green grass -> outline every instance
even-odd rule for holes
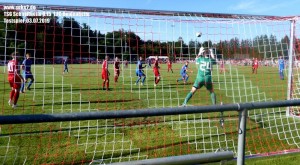
[[[123,161],[198,153],[213,152],[220,148],[227,148],[236,152],[238,116],[237,112],[225,112],[225,128],[219,127],[219,113],[181,115],[141,118],[70,122],[32,124],[6,125],[1,125],[0,150],[0,163],[7,164],[22,164],[25,160],[27,164],[78,164],[87,163],[93,160],[108,162]],[[155,89],[153,85],[153,73],[151,68],[145,69],[147,76],[145,86],[133,85],[136,78],[134,71],[135,65],[124,68],[118,83],[113,83],[113,73],[111,69],[110,84],[112,91],[102,91],[101,66],[94,64],[84,64],[80,65],[69,65],[69,74],[62,75],[63,65],[37,65],[33,68],[35,75],[36,83],[32,86],[32,90],[20,95],[17,110],[13,110],[7,105],[10,89],[6,79],[6,74],[2,72],[0,78],[3,82],[0,90],[2,115],[31,114],[43,114],[77,112],[102,111],[164,107],[175,107],[181,104],[191,87],[196,75],[194,64],[190,64],[190,68],[194,70],[190,75],[189,84],[176,83],[181,65],[173,64],[174,73],[166,73],[166,65],[161,65],[161,71],[162,81]],[[230,103],[260,101],[282,100],[286,98],[287,81],[281,81],[277,72],[277,68],[269,67],[259,67],[259,74],[252,74],[249,66],[233,67],[224,74],[218,74],[217,68],[214,69],[214,87],[217,97],[217,102]],[[264,110],[259,109],[249,112],[249,119],[247,123],[247,134],[246,155],[281,151],[298,148],[295,144],[299,144],[299,121],[292,118],[286,118],[284,107]],[[203,88],[198,91],[189,102],[190,105],[210,105],[211,103],[208,92]]]

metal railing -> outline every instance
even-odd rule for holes
[[[185,114],[206,113],[217,112],[236,111],[239,113],[238,142],[237,164],[240,165],[244,164],[245,158],[245,148],[246,126],[247,112],[248,110],[281,107],[300,106],[300,100],[287,100],[285,101],[261,102],[242,103],[221,105],[201,106],[176,107],[172,108],[141,109],[129,110],[123,110],[100,112],[86,112],[72,113],[50,114],[21,115],[0,115],[0,124],[16,124],[33,123],[56,122],[70,121],[91,120],[107,119],[140,117],[159,116],[174,115]],[[152,159],[147,161],[149,165],[152,160],[153,162],[158,161],[164,158],[158,159]],[[143,164],[145,160],[135,162],[135,164]],[[169,163],[178,160],[176,159],[167,159]],[[232,154],[227,152],[226,160],[230,155]]]

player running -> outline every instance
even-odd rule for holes
[[[15,52],[11,54],[12,60],[9,61],[7,66],[8,74],[8,79],[11,89],[10,95],[10,99],[9,99],[8,103],[14,110],[17,106],[17,104],[19,96],[20,89],[22,81],[24,82],[24,80],[22,76],[20,75],[20,71],[18,67],[17,55],[18,57],[19,53],[17,52]]]
[[[25,58],[23,62],[22,62],[23,78],[26,80],[22,83],[21,88],[21,93],[24,93],[25,92],[24,89],[28,80],[29,78],[30,80],[30,81],[27,87],[26,86],[26,90],[31,90],[30,87],[34,81],[34,78],[31,71],[31,66],[33,63],[30,58],[30,53],[27,53],[26,56],[26,60]]]
[[[64,68],[63,75],[65,72],[69,73],[68,70],[68,63],[67,59],[68,58],[64,59]]]
[[[106,55],[102,65],[102,77],[103,81],[102,88],[104,90],[110,90],[109,87],[109,76],[110,74],[108,68],[108,63],[109,57],[107,56]],[[106,84],[106,89],[105,87]]]
[[[258,65],[258,61],[256,57],[252,62],[252,74],[255,74],[253,73],[257,74]]]
[[[159,61],[157,56],[155,59],[153,70],[155,79],[154,86],[155,88],[156,86],[159,82],[160,81],[160,77],[159,68],[161,68],[157,65],[159,65]]]
[[[136,70],[136,76],[138,76],[138,80],[137,78],[135,85],[137,85],[142,77],[143,77],[141,84],[142,85],[144,85],[144,80],[145,82],[146,77],[143,71],[143,67],[144,68],[147,66],[142,66],[142,61],[143,59],[141,55],[137,63]]]
[[[281,55],[278,61],[279,73],[281,81],[282,80],[284,80],[284,71],[285,65],[284,67],[285,63],[284,60],[282,56]]]
[[[178,84],[178,82],[183,80],[185,85],[188,80],[189,76],[187,73],[188,71],[188,66],[189,62],[187,60],[186,62],[182,67],[180,71],[181,76],[182,77],[178,79],[177,82]]]
[[[170,69],[173,74],[172,65],[172,61],[170,60],[169,59],[167,63],[168,67],[168,73]]]
[[[114,63],[114,81],[115,83],[119,81],[118,80],[120,73],[120,63],[118,57],[116,57]]]

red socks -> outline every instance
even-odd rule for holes
[[[10,95],[10,100],[14,100],[13,99],[15,92],[15,90],[13,90],[15,89],[11,90]]]
[[[15,92],[14,93],[14,105],[16,105],[19,97],[19,91]]]
[[[14,88],[12,91],[11,89],[10,96],[10,100],[13,101],[13,104],[16,105],[19,97],[19,90],[16,91]]]

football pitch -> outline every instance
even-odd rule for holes
[[[66,164],[103,163],[145,159],[196,153],[214,152],[219,148],[237,151],[238,121],[238,112],[224,112],[225,127],[220,127],[219,120],[220,113],[180,115],[138,118],[50,123],[9,125],[1,125],[0,136],[0,163],[9,164]],[[197,72],[193,63],[188,67],[194,72],[189,72],[190,77],[187,84],[175,81],[180,77],[179,71],[183,64],[173,64],[173,73],[167,71],[167,64],[160,64],[160,71],[162,79],[155,88],[152,68],[145,68],[146,80],[143,86],[139,84],[135,85],[136,78],[134,64],[122,68],[118,83],[113,82],[113,74],[112,65],[110,65],[110,91],[102,90],[101,65],[93,64],[70,64],[69,73],[63,74],[63,65],[35,65],[32,69],[35,76],[35,81],[30,90],[20,95],[17,109],[13,110],[7,103],[9,96],[10,89],[4,67],[0,67],[1,71],[0,77],[2,84],[0,88],[2,115],[33,114],[42,114],[101,111],[139,109],[167,107],[176,107],[181,105],[186,95],[190,91]],[[286,100],[287,95],[287,80],[279,80],[278,67],[259,67],[258,74],[252,74],[250,66],[226,66],[227,72],[219,73],[218,66],[214,66],[213,75],[214,89],[217,96],[217,104],[227,104],[244,102]],[[291,124],[294,120],[286,117],[280,118],[285,115],[285,108],[264,109],[250,111],[247,123],[247,136],[246,151],[247,155],[275,152],[297,148],[299,142],[298,133],[299,123]],[[199,106],[211,104],[209,93],[203,86],[193,97],[187,105]]]

